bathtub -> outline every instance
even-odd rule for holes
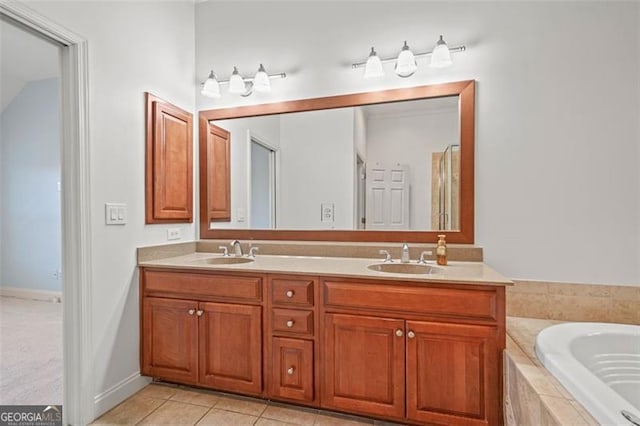
[[[535,351],[539,360],[601,425],[633,425],[620,413],[624,410],[640,419],[640,326],[602,323],[564,323],[549,327],[541,331],[536,338]]]

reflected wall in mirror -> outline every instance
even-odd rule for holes
[[[435,241],[435,235],[445,230],[449,242],[473,242],[473,185],[474,81],[454,83],[235,108],[204,111],[200,113],[201,139],[201,210],[201,238],[237,238],[366,241]],[[231,218],[223,221],[206,215],[206,204],[220,191],[207,171],[216,165],[204,149],[211,128],[221,128],[230,133],[229,191]]]
[[[325,110],[211,121],[212,125],[229,132],[231,141],[231,220],[227,222],[211,222],[211,228],[296,229],[457,230],[458,183],[459,169],[459,121],[458,96]]]

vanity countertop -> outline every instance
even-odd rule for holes
[[[504,277],[482,262],[474,262],[452,261],[446,266],[440,266],[432,262],[427,262],[437,270],[428,274],[412,274],[381,272],[368,269],[369,265],[382,263],[380,259],[341,257],[293,256],[287,255],[257,255],[253,262],[237,264],[212,264],[206,263],[207,259],[222,258],[221,254],[206,252],[195,252],[178,256],[152,260],[139,261],[138,266],[142,267],[193,270],[257,273],[270,273],[304,275],[333,276],[398,281],[397,280],[429,283],[433,282],[445,282],[455,284],[504,285],[513,285],[512,281]],[[411,263],[416,264],[414,259]]]

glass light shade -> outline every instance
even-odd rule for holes
[[[372,46],[370,54],[366,62],[365,68],[364,79],[372,79],[382,77],[384,76],[384,72],[381,60],[378,56],[373,47]]]
[[[229,93],[240,94],[245,93],[246,90],[243,78],[239,74],[237,67],[234,67],[233,72],[229,80]]]
[[[263,93],[271,91],[270,79],[268,75],[265,70],[264,66],[261,63],[257,72],[254,77],[253,84],[253,89],[258,92],[262,92]]]
[[[441,35],[432,52],[431,57],[430,66],[436,68],[442,68],[447,67],[452,65],[451,55],[448,47],[446,43]]]
[[[205,81],[203,87],[201,91],[202,95],[212,98],[220,98],[221,96],[219,84],[216,77],[215,72],[211,71],[208,77]]]
[[[410,49],[405,41],[404,45],[396,60],[395,72],[398,76],[403,77],[408,77],[414,74],[417,69],[417,64],[414,55]]]

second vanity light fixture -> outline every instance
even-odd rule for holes
[[[389,58],[380,58],[372,46],[368,59],[364,62],[351,64],[353,69],[365,67],[364,79],[371,79],[385,76],[384,75],[383,63],[395,62],[394,72],[400,77],[404,78],[409,77],[414,74],[418,67],[416,59],[430,56],[430,66],[436,68],[443,68],[452,65],[451,53],[456,52],[461,52],[467,50],[465,45],[449,48],[444,40],[442,34],[432,51],[414,54],[409,47],[406,40],[403,46],[397,57]]]
[[[221,98],[220,86],[229,84],[228,93],[238,94],[244,97],[250,96],[254,91],[257,92],[267,93],[271,91],[270,79],[281,79],[286,78],[286,73],[268,74],[261,63],[254,77],[242,77],[235,65],[229,80],[219,80],[213,70],[209,74],[208,78],[204,81],[203,86],[201,91],[202,95],[212,98]]]

